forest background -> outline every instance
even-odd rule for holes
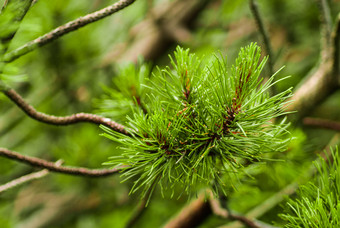
[[[241,48],[256,41],[270,60],[265,68],[264,77],[285,66],[277,75],[278,79],[291,74],[290,78],[279,82],[275,87],[276,93],[294,87],[293,104],[288,108],[298,112],[288,115],[292,124],[289,130],[294,138],[290,143],[286,152],[280,154],[275,158],[283,160],[261,164],[252,181],[242,184],[228,199],[228,207],[242,215],[247,215],[264,223],[280,226],[286,223],[277,215],[283,212],[287,199],[281,196],[286,195],[294,196],[298,185],[309,181],[304,176],[322,151],[339,144],[340,99],[338,71],[339,65],[339,30],[337,22],[340,5],[338,0],[325,1],[293,0],[259,1],[257,9],[251,6],[249,1],[240,0],[228,1],[187,0],[183,1],[154,0],[150,1],[138,1],[112,15],[69,33],[7,64],[0,78],[13,88],[29,103],[41,112],[59,116],[64,116],[82,112],[105,115],[99,108],[107,97],[106,88],[114,87],[113,81],[126,67],[127,62],[137,63],[140,55],[153,66],[166,66],[177,45],[188,48],[199,57],[219,52],[227,56],[229,63],[233,62]],[[178,199],[163,198],[160,191],[156,189],[147,208],[137,194],[128,195],[133,183],[129,181],[122,183],[118,174],[100,177],[89,177],[47,172],[43,177],[0,193],[0,227],[133,227],[161,227],[174,219],[186,205],[192,205],[185,196]],[[100,135],[104,131],[97,126],[89,123],[80,123],[67,126],[54,126],[42,123],[30,118],[3,94],[0,94],[0,146],[22,154],[55,162],[61,159],[65,166],[83,167],[95,169],[109,167],[101,165],[110,157],[120,153],[118,145]],[[90,1],[40,1],[33,2],[10,44],[7,53],[68,22],[112,4],[102,0]],[[0,156],[0,185],[38,170],[34,167]],[[209,209],[198,223],[198,227],[237,227],[229,221],[241,219],[214,215]],[[204,207],[211,204],[192,199]],[[270,207],[265,207],[268,202],[272,203]],[[1,6],[8,1],[0,1]],[[257,11],[260,15],[260,20],[256,15]]]

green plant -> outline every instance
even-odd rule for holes
[[[331,150],[331,154],[325,158],[320,158],[321,162],[317,163],[317,162],[314,163],[318,175],[311,181],[307,184],[301,186],[298,192],[298,197],[295,199],[290,199],[287,205],[285,214],[281,214],[281,217],[287,221],[286,227],[311,227],[315,228],[320,227],[340,227],[340,172],[337,170],[340,164],[338,150],[337,146],[335,152]]]
[[[283,107],[291,93],[289,89],[274,96],[270,96],[268,90],[275,83],[273,76],[264,83],[260,76],[266,62],[266,57],[261,60],[260,48],[255,44],[251,44],[241,50],[233,66],[228,67],[225,59],[215,55],[204,61],[180,47],[175,50],[174,58],[170,57],[172,66],[161,69],[150,78],[144,87],[150,91],[138,90],[143,93],[134,98],[134,104],[143,104],[144,110],[138,105],[132,105],[132,113],[127,119],[127,123],[129,135],[116,132],[104,127],[106,137],[122,144],[124,152],[118,156],[113,156],[106,164],[116,166],[123,166],[122,175],[126,179],[134,178],[134,184],[131,193],[143,188],[142,196],[153,190],[158,182],[163,190],[168,190],[173,193],[174,186],[178,185],[189,194],[196,191],[200,187],[211,187],[216,194],[227,194],[229,188],[233,186],[238,174],[246,166],[252,163],[269,158],[267,153],[284,151],[288,138],[284,121],[278,124],[272,123],[273,119],[283,115]],[[136,79],[142,71],[136,71]],[[141,97],[145,97],[142,101],[136,102]]]

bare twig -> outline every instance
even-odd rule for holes
[[[11,62],[16,59],[32,51],[38,47],[40,47],[68,33],[76,30],[88,24],[99,20],[111,15],[132,4],[136,0],[120,0],[120,1],[112,5],[77,19],[69,22],[36,39],[27,43],[20,47],[5,55],[4,60],[6,62]]]
[[[119,169],[89,169],[81,167],[69,167],[56,165],[56,163],[51,162],[38,158],[22,155],[16,152],[11,151],[5,148],[0,148],[0,156],[6,157],[35,167],[44,168],[50,171],[73,175],[85,176],[92,177],[102,177],[111,175],[115,174],[119,172]]]
[[[5,184],[0,186],[0,193],[1,193],[15,187],[30,181],[37,179],[39,179],[47,175],[50,172],[46,169],[26,175],[11,181]]]
[[[340,122],[339,122],[328,120],[317,118],[315,118],[307,117],[303,119],[303,122],[305,125],[312,126],[329,129],[337,131],[340,131]]]
[[[18,186],[31,181],[45,177],[49,172],[49,170],[45,169],[43,169],[43,170],[25,175],[21,177],[11,181],[5,184],[0,186],[0,193],[1,193],[10,189]],[[61,160],[60,160],[55,163],[56,166],[60,166],[62,162]]]
[[[130,134],[126,131],[126,127],[113,121],[108,118],[105,118],[97,115],[86,113],[79,113],[68,116],[63,117],[59,117],[39,112],[32,107],[31,105],[27,104],[24,100],[15,90],[11,89],[5,89],[1,91],[20,108],[29,116],[34,119],[44,123],[55,125],[68,125],[83,122],[87,122],[97,124],[101,124],[110,128],[115,131],[119,132],[126,135]]]
[[[251,11],[254,17],[255,21],[263,40],[265,46],[266,52],[269,55],[268,62],[269,71],[270,75],[273,75],[274,71],[274,65],[273,61],[272,61],[274,57],[271,46],[268,34],[266,30],[261,16],[259,12],[256,0],[250,0],[249,2]]]

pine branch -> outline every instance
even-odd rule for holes
[[[3,60],[6,62],[11,62],[20,57],[34,50],[35,49],[51,42],[70,32],[74,31],[86,25],[97,21],[113,14],[123,9],[133,3],[136,0],[120,0],[120,1],[112,5],[77,19],[69,22],[61,26],[42,36],[41,36],[34,40],[29,42],[22,46],[5,55]]]
[[[0,186],[0,193],[21,185],[28,182],[45,177],[46,175],[50,173],[49,170],[45,169],[43,169],[43,170],[25,175],[21,177],[11,181],[5,184]],[[56,162],[55,165],[60,166],[61,164],[61,160],[60,160]],[[1,152],[1,148],[0,150]]]
[[[41,122],[58,126],[63,125],[68,125],[77,123],[86,122],[93,123],[98,125],[101,124],[108,127],[113,130],[121,133],[125,135],[131,135],[127,132],[126,127],[113,121],[108,118],[105,118],[97,115],[86,113],[79,113],[71,115],[72,116],[59,117],[39,112],[32,107],[32,106],[25,102],[23,98],[13,89],[8,89],[8,88],[1,91],[20,108],[29,116],[34,119]]]
[[[262,37],[265,47],[266,53],[269,55],[268,62],[269,75],[273,75],[274,71],[274,64],[272,60],[274,59],[274,55],[273,54],[271,45],[269,37],[264,25],[262,18],[260,14],[256,0],[249,0],[250,8],[255,20],[257,26]]]
[[[340,131],[340,122],[323,119],[317,118],[315,118],[307,117],[303,119],[303,124],[305,125],[318,127],[322,128],[329,129],[337,131]]]
[[[187,194],[191,194],[197,185],[205,185],[211,187],[217,195],[221,192],[227,194],[227,186],[232,186],[238,175],[242,173],[243,161],[252,163],[261,160],[262,153],[283,151],[289,138],[285,139],[287,125],[283,122],[276,125],[269,122],[272,118],[284,115],[283,108],[286,98],[290,96],[290,89],[270,98],[268,91],[274,84],[272,76],[265,84],[260,84],[259,78],[267,58],[261,59],[260,49],[255,43],[241,49],[240,53],[233,66],[229,69],[224,59],[213,56],[210,63],[205,64],[187,50],[178,47],[171,62],[173,68],[167,67],[154,74],[153,79],[148,87],[151,92],[146,94],[148,115],[144,115],[140,110],[133,110],[132,114],[128,119],[131,131],[136,137],[129,137],[104,128],[105,132],[104,136],[124,145],[124,151],[121,156],[112,157],[107,164],[116,165],[127,164],[128,168],[124,169],[122,176],[126,179],[139,176],[132,189],[132,193],[142,188],[142,197],[157,179],[162,188],[173,188],[177,185],[181,185]]]
[[[11,151],[5,148],[0,148],[0,156],[1,156],[27,164],[34,167],[37,167],[46,169],[52,172],[55,172],[67,174],[80,176],[97,177],[102,177],[109,176],[115,174],[119,172],[119,169],[113,168],[115,169],[91,169],[80,167],[74,167],[60,166],[56,163],[47,161],[39,158],[22,155],[16,152]]]

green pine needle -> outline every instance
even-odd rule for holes
[[[134,182],[132,193],[142,188],[142,196],[145,196],[149,189],[154,187],[154,183],[159,183],[163,191],[171,190],[178,185],[182,187],[186,193],[190,194],[200,187],[210,187],[217,193],[227,194],[229,188],[234,186],[235,178],[242,171],[243,165],[262,160],[264,153],[279,152],[284,150],[289,139],[284,121],[279,124],[272,124],[272,119],[284,115],[283,108],[287,104],[286,100],[291,94],[290,89],[274,96],[269,96],[268,89],[275,83],[273,77],[263,84],[260,75],[268,58],[261,59],[260,49],[255,43],[241,49],[235,64],[231,67],[227,67],[226,60],[215,55],[205,64],[187,50],[177,47],[174,58],[170,57],[172,66],[158,70],[144,86],[150,91],[143,95],[143,104],[148,113],[135,109],[128,119],[128,123],[132,137],[127,136],[102,127],[106,131],[105,136],[123,145],[124,152],[119,156],[112,156],[107,164],[115,166],[126,165],[121,174],[126,180],[131,178]]]

